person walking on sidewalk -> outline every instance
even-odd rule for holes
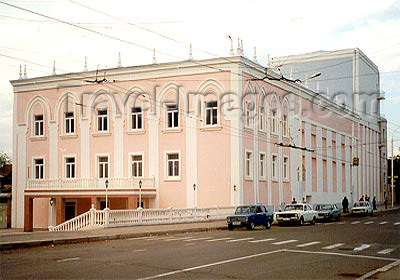
[[[348,203],[349,203],[347,198],[346,195],[342,201],[343,213],[348,213]]]
[[[388,200],[386,196],[384,203],[385,207],[386,210],[388,206]]]
[[[376,203],[376,198],[375,195],[372,202],[373,206],[373,210],[377,210]]]

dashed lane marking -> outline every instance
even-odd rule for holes
[[[60,262],[65,262],[76,261],[80,260],[80,257],[76,257],[72,258],[68,258],[57,260],[57,262],[62,263]]]
[[[378,254],[389,254],[395,250],[392,248],[387,248],[389,249],[385,249],[378,252]]]
[[[360,221],[354,221],[356,222],[352,222],[351,224],[360,224]]]
[[[395,227],[397,225],[400,225],[400,222],[398,222],[394,223]]]
[[[184,237],[180,238],[176,238],[166,239],[163,241],[170,241],[183,240],[190,239],[193,237]]]
[[[248,238],[244,238],[231,240],[225,241],[228,242],[237,242],[251,240],[255,238],[250,238],[252,237]]]
[[[141,237],[133,238],[129,238],[126,240],[139,240],[148,239],[151,237],[147,236],[145,237]]]
[[[360,246],[353,249],[353,251],[361,251],[367,249],[371,247],[371,245],[367,244],[361,244]]]
[[[205,237],[201,238],[196,238],[184,240],[186,242],[198,241],[203,240],[209,239],[212,237]]]
[[[383,222],[378,223],[381,225],[383,225],[389,223],[387,221],[383,221]]]
[[[285,240],[287,241],[283,241],[272,243],[274,245],[281,245],[291,243],[299,241],[297,240]]]
[[[135,250],[131,251],[133,252],[143,252],[148,250],[146,249],[137,249]]]
[[[271,241],[276,240],[273,238],[269,238],[265,239],[257,240],[248,241],[251,243],[257,243]]]
[[[337,244],[333,244],[322,248],[322,249],[329,250],[334,249],[340,247],[344,245],[344,243],[335,243]]]
[[[301,247],[306,247],[314,245],[321,243],[322,242],[317,241],[313,241],[313,242],[306,243],[297,245],[296,247],[298,247],[303,248]]]
[[[205,241],[207,242],[212,242],[221,241],[233,239],[232,237],[227,237],[225,238],[220,238],[208,240]]]
[[[364,223],[366,225],[373,224],[375,222],[373,221],[369,221]]]

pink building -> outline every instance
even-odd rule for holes
[[[106,82],[92,83],[87,81],[96,79],[96,71],[74,73],[11,81],[14,88],[14,126],[13,153],[15,160],[13,167],[13,201],[12,226],[30,230],[58,224],[88,210],[93,203],[96,208],[105,208],[106,191],[111,209],[137,209],[140,200],[144,208],[176,208],[236,205],[246,203],[263,203],[271,206],[290,202],[294,196],[298,201],[304,198],[310,203],[339,202],[346,196],[352,201],[365,193],[381,201],[380,172],[377,146],[372,147],[368,154],[362,152],[362,143],[381,139],[379,129],[367,124],[354,113],[344,109],[322,96],[297,83],[280,80],[274,70],[268,69],[269,78],[265,78],[265,68],[241,55],[222,58],[106,69]],[[352,164],[354,157],[370,163],[360,168]]]

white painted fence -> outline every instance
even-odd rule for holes
[[[133,225],[144,225],[165,224],[182,223],[208,221],[221,220],[225,219],[229,215],[234,213],[235,207],[222,207],[198,208],[190,208],[176,209],[172,208],[164,209],[146,209],[124,210],[112,210],[108,209],[102,210],[96,210],[93,206],[89,211],[78,216],[55,227],[49,227],[49,231],[74,231],[91,229],[103,227],[128,226]]]

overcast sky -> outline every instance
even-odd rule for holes
[[[387,94],[382,110],[389,122],[388,138],[391,138],[393,130],[400,126],[400,41],[400,1],[387,0],[371,1],[267,1],[263,0],[235,1],[151,1],[100,1],[73,0],[44,1],[22,1],[0,0],[0,151],[12,152],[12,114],[13,92],[9,80],[18,79],[19,64],[26,64],[29,78],[52,74],[53,59],[56,61],[57,74],[81,71],[84,66],[84,56],[88,57],[88,70],[106,67],[116,67],[118,60],[118,53],[121,52],[123,66],[147,64],[152,62],[152,48],[157,50],[157,63],[188,59],[189,43],[193,44],[194,59],[228,56],[230,45],[227,34],[235,38],[239,37],[243,40],[245,56],[253,58],[253,48],[257,46],[257,56],[260,64],[265,65],[268,53],[271,57],[323,50],[332,50],[358,47],[378,66],[381,73],[381,90]],[[5,5],[1,1],[67,22],[126,41],[122,42]],[[80,3],[116,17],[111,18],[84,7]],[[395,135],[395,147],[400,145],[400,127]]]

